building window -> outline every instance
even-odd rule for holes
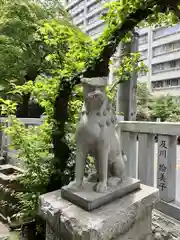
[[[171,86],[178,86],[178,79],[171,79]]]
[[[66,0],[67,3],[70,4],[74,2],[76,2],[76,0]]]
[[[147,76],[147,71],[140,71],[138,74],[139,77],[146,76]]]
[[[176,68],[178,62],[175,60],[173,60],[169,62],[169,67],[167,64],[168,67],[166,68]]]
[[[84,17],[84,8],[82,11],[74,16],[73,17],[73,21],[76,25],[76,21],[77,22]]]
[[[139,42],[140,46],[142,44],[144,44],[148,42],[148,34],[147,33],[143,35],[140,35],[139,38]]]
[[[87,12],[89,13],[101,6],[102,8],[102,4],[101,1],[96,2],[98,1],[96,1],[94,2],[89,6],[88,5]]]
[[[94,15],[87,19],[87,24],[89,25],[99,20],[100,20],[101,16],[100,12],[99,14]]]
[[[147,59],[148,51],[149,50],[142,50],[144,51],[140,51],[141,59],[142,60]]]
[[[177,33],[178,32],[180,32],[180,24],[177,24],[177,25],[167,28],[160,28],[156,30],[153,31],[153,38],[154,40],[162,37]]]
[[[154,57],[162,54],[170,52],[175,50],[180,49],[180,41],[175,41],[177,42],[173,42],[166,44],[164,44],[160,46],[153,48],[153,55]]]
[[[82,30],[84,27],[84,22],[79,22],[81,23],[77,24],[77,28],[78,27]]]
[[[163,79],[162,81],[158,81],[152,82],[152,86],[153,90],[155,88],[162,88],[163,86]]]
[[[70,9],[69,12],[71,15],[72,15],[78,11],[79,12],[81,12],[77,10],[81,10],[84,9],[84,3],[85,5],[84,1],[82,1],[80,2],[76,5],[72,6],[74,7]]]
[[[166,48],[165,45],[163,45],[153,48],[153,55],[154,57],[162,54],[166,52]]]
[[[180,59],[176,59],[178,60],[174,60],[162,63],[152,65],[152,74],[161,73],[159,72],[167,71],[180,68]]]
[[[164,86],[166,87],[170,87],[171,85],[171,80],[164,80]]]
[[[82,21],[77,24],[75,25],[79,27],[83,25],[84,27],[84,21]]]
[[[164,88],[176,86],[180,86],[180,79],[176,78],[175,79],[171,79],[165,80],[156,81],[152,82],[152,87],[153,89],[158,88]]]
[[[87,32],[88,35],[93,36],[95,35],[103,32],[105,26],[106,25],[102,24],[98,26],[93,28],[88,31]]]

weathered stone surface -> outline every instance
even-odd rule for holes
[[[56,236],[56,232],[54,231],[53,227],[50,227],[52,226],[47,223],[46,226],[46,240],[61,240],[61,237],[60,236]]]
[[[117,124],[115,111],[112,106],[108,98],[106,93],[105,88],[107,84],[107,78],[101,77],[96,78],[83,78],[82,81],[83,85],[83,89],[84,101],[80,116],[80,119],[77,125],[76,133],[75,137],[76,141],[76,157],[75,180],[74,187],[81,188],[83,181],[86,160],[88,155],[90,155],[95,159],[96,175],[95,173],[96,185],[94,191],[102,193],[107,191],[108,179],[110,177],[114,177],[119,178],[119,181],[121,181],[124,175],[125,163],[127,159],[122,150],[120,137],[117,132],[116,125]]]
[[[2,220],[8,222],[8,220],[9,218],[12,222],[13,220],[11,217],[18,212],[20,207],[20,203],[19,199],[15,196],[15,192],[16,193],[23,190],[23,188],[19,182],[18,179],[18,174],[20,174],[24,171],[10,164],[0,165],[0,207],[1,205],[0,212],[0,219],[4,219]]]
[[[0,168],[0,184],[3,184],[7,186],[8,187],[14,188],[15,186],[15,188],[19,187],[19,184],[17,184],[17,178],[18,174],[24,173],[23,172],[23,170],[15,166],[8,164],[4,164],[6,165],[1,165]]]
[[[0,222],[0,240],[8,240],[9,238],[10,233],[9,235],[9,229],[3,224]]]
[[[152,240],[151,219],[152,221],[152,209],[151,207],[147,207],[147,208],[143,215],[136,220],[134,222],[128,229],[126,232],[122,232],[117,238],[112,238],[115,240]]]
[[[91,182],[88,182],[84,183],[82,188],[75,191],[72,187],[71,189],[71,184],[62,188],[61,191],[61,196],[65,199],[88,211],[91,211],[99,207],[111,202],[128,194],[136,190],[140,189],[140,181],[138,180],[127,177],[119,184],[115,184],[115,186],[113,187],[108,187],[106,192],[104,193],[98,193],[94,191],[95,184]]]
[[[135,192],[133,192],[123,197],[90,212],[86,211],[64,199],[61,198],[61,190],[57,191],[40,196],[39,213],[46,221],[53,233],[53,239],[72,240],[72,239],[81,240],[108,240],[112,239],[119,240],[125,240],[129,239],[136,240],[149,240],[151,236],[151,212],[154,205],[159,199],[158,190],[141,184],[141,189]]]
[[[175,219],[168,216],[156,210],[154,210],[152,216],[152,230],[154,237],[155,240],[159,239],[166,240],[180,240],[180,221],[175,220]]]

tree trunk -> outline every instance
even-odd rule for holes
[[[111,34],[105,38],[101,38],[97,40],[99,44],[104,46],[101,53],[94,63],[89,65],[85,71],[78,74],[71,80],[71,84],[67,81],[61,82],[61,89],[54,105],[54,118],[57,122],[56,129],[53,134],[53,138],[54,152],[56,161],[55,166],[61,171],[62,175],[67,163],[70,153],[69,149],[67,145],[64,140],[65,134],[65,124],[68,120],[68,102],[73,88],[72,84],[75,85],[80,83],[80,79],[82,75],[85,77],[101,77],[108,76],[109,72],[109,60],[115,52],[117,47],[122,39],[128,32],[133,30],[136,25],[143,20],[154,13],[153,7],[156,6],[156,9],[160,12],[165,12],[171,4],[170,0],[166,0],[166,4],[169,3],[169,5],[165,5],[164,0],[150,0],[140,6],[140,8],[133,12],[129,14],[123,23],[111,30]],[[50,187],[54,189],[60,188],[60,184],[64,184],[68,180],[61,177],[57,181],[53,187],[53,180]],[[173,7],[180,1],[178,0],[173,0]],[[103,45],[105,40],[107,44]]]
[[[31,94],[30,93],[28,94],[23,94],[22,98],[22,102],[23,103],[19,104],[16,115],[17,117],[36,118],[40,117],[41,115],[44,111],[37,103],[31,103],[29,102]],[[39,73],[39,72],[31,68],[25,77],[25,82],[32,81],[34,82]]]
[[[28,114],[28,105],[30,97],[30,94],[23,94],[22,99],[23,97],[22,103],[18,106],[16,116],[19,117],[24,117],[28,118],[29,117]]]
[[[29,223],[22,225],[21,229],[21,233],[20,240],[30,240],[34,239],[35,240],[36,238],[36,223],[34,222],[30,222],[32,223]]]
[[[68,176],[64,174],[64,170],[66,169],[67,163],[68,160],[71,152],[64,138],[65,136],[65,124],[68,120],[68,106],[69,98],[71,94],[73,86],[69,83],[69,82],[65,81],[61,83],[61,88],[55,102],[54,107],[54,118],[56,121],[56,123],[54,128],[54,132],[52,134],[53,144],[54,156],[55,154],[54,165],[55,169],[57,169],[61,171],[61,172],[57,177],[57,173],[54,174],[51,178],[49,182],[48,191],[52,191],[57,189],[61,187],[62,185],[67,184],[69,180]]]
[[[21,229],[20,240],[45,240],[46,230],[46,221],[41,218],[42,217],[37,216],[35,220],[31,222],[24,223],[21,227]]]

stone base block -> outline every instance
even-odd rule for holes
[[[5,225],[0,222],[0,240],[10,240],[10,235],[9,230]]]
[[[73,190],[75,189],[71,188],[71,184],[70,184],[61,188],[61,197],[65,199],[84,209],[88,211],[91,211],[106,204],[124,196],[136,190],[140,190],[140,181],[132,178],[126,177],[121,183],[116,185],[113,187],[108,187],[107,191],[104,193],[98,193],[94,191],[94,186],[97,184],[90,182],[85,182],[82,189],[77,190]]]
[[[40,196],[39,213],[46,221],[47,225],[46,234],[47,232],[46,240],[113,240],[151,240],[151,229],[152,209],[159,199],[159,193],[157,189],[143,185],[142,184],[140,189],[101,207],[89,212],[62,198],[60,190]]]

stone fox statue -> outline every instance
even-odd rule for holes
[[[76,144],[77,148],[76,159],[76,166],[75,173],[76,177],[75,182],[76,187],[82,187],[86,160],[89,153],[95,160],[96,173],[90,175],[88,178],[89,181],[96,181],[95,190],[97,192],[104,192],[107,190],[107,186],[111,182],[114,178],[119,179],[118,182],[122,181],[125,165],[126,157],[123,152],[121,148],[121,142],[117,133],[116,128],[116,118],[115,114],[106,94],[105,89],[106,84],[105,82],[105,78],[96,79],[83,79],[84,102],[80,116],[79,122],[77,126],[76,135]]]

